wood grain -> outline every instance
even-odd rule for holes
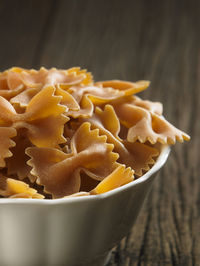
[[[0,28],[1,36],[0,47],[1,55],[0,66],[1,70],[17,65],[29,68],[42,66],[64,68],[79,65],[92,71],[96,80],[111,79],[118,79],[133,80],[146,79],[151,80],[151,87],[140,95],[144,98],[164,102],[164,113],[168,120],[178,127],[191,135],[192,139],[189,143],[179,144],[174,147],[167,163],[159,174],[157,179],[131,232],[113,251],[109,266],[156,265],[200,265],[200,162],[200,124],[199,120],[200,114],[200,18],[200,1],[165,1],[97,0],[49,1],[0,1]]]

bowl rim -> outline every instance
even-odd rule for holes
[[[55,199],[38,199],[16,198],[15,199],[9,198],[0,198],[0,205],[5,204],[9,204],[9,205],[22,203],[23,204],[46,205],[63,204],[68,204],[74,202],[82,202],[96,200],[102,200],[115,195],[121,192],[124,192],[132,187],[136,186],[137,185],[146,181],[152,177],[154,173],[156,173],[166,162],[170,152],[170,146],[166,144],[167,145],[161,145],[161,148],[160,153],[156,161],[156,162],[149,171],[148,171],[142,176],[137,179],[133,180],[133,181],[122,186],[101,194],[95,195],[80,196],[74,197],[70,197]]]

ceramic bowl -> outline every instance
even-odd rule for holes
[[[21,199],[0,199],[0,266],[76,266],[87,265],[85,266],[105,265],[109,251],[130,231],[143,204],[145,197],[150,189],[156,174],[166,161],[170,150],[169,146],[163,146],[160,154],[154,166],[143,176],[128,184],[114,190],[98,195],[51,200]]]

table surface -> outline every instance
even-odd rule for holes
[[[64,68],[75,66],[81,66],[93,72],[95,80],[120,79],[135,81],[142,79],[151,80],[151,87],[146,91],[141,93],[141,97],[155,101],[161,101],[164,105],[164,114],[168,120],[181,129],[190,134],[192,138],[189,143],[178,144],[173,148],[167,163],[157,178],[132,231],[113,251],[109,266],[142,265],[200,265],[200,156],[199,151],[200,145],[200,123],[198,119],[200,112],[199,104],[200,98],[200,33],[200,1],[140,1],[94,0],[54,1],[0,1],[0,69],[4,70],[14,65],[29,68],[39,68],[40,66]]]

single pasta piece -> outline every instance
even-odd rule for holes
[[[119,157],[118,162],[125,164],[133,169],[134,169],[136,175],[141,176],[143,172],[149,170],[151,164],[152,166],[155,162],[153,158],[159,156],[159,151],[155,148],[143,143],[137,141],[132,143],[121,139],[118,135],[121,126],[118,118],[115,112],[113,107],[110,105],[106,105],[102,111],[99,107],[96,107],[95,113],[90,118],[82,120],[87,121],[91,123],[93,129],[94,128],[99,129],[100,134],[107,136],[107,142],[114,144],[114,152],[118,153]]]
[[[175,144],[176,140],[183,143],[183,140],[188,140],[191,138],[187,134],[180,130],[175,127],[166,120],[162,115],[158,115],[157,113],[161,113],[161,109],[156,102],[154,106],[149,103],[147,108],[147,103],[141,104],[141,100],[139,106],[137,100],[135,105],[132,97],[122,98],[114,102],[113,106],[121,124],[128,128],[127,141],[132,142],[138,141],[144,143],[148,141],[152,144],[154,144],[158,142],[162,144]]]
[[[143,81],[133,82],[118,80],[110,80],[106,81],[102,81],[96,82],[96,85],[100,85],[104,87],[102,88],[106,88],[108,87],[116,89],[116,90],[125,91],[125,95],[132,95],[140,92],[148,88],[150,84],[150,82],[148,81]]]
[[[120,165],[108,176],[99,183],[90,193],[93,194],[101,194],[109,191],[119,187],[128,183],[134,180],[134,172],[130,167],[128,168],[125,167],[125,165]]]
[[[4,188],[3,190],[0,186],[0,195],[5,197],[18,198],[33,198],[42,199],[45,197],[37,192],[35,189],[29,187],[29,185],[21,181],[10,178],[7,178],[1,177],[1,179],[4,178],[4,183],[5,181]]]
[[[81,185],[80,172],[82,170],[90,177],[97,180],[101,180],[113,171],[118,165],[116,161],[118,158],[118,154],[112,152],[113,148],[113,145],[106,142],[106,136],[99,136],[99,129],[91,130],[89,122],[84,122],[79,128],[74,135],[71,141],[71,153],[64,153],[64,152],[54,148],[44,148],[30,147],[26,149],[26,154],[32,158],[28,163],[32,168],[31,174],[37,177],[38,184],[43,185],[45,189],[45,192],[52,194],[53,198],[63,197],[74,193],[78,193]]]
[[[17,129],[23,128],[27,129],[27,136],[31,142],[33,144],[40,147],[54,147],[61,143],[66,141],[63,136],[64,124],[70,119],[64,115],[66,107],[60,104],[59,104],[63,96],[54,96],[55,88],[51,86],[46,87],[33,97],[26,108],[25,113],[19,114],[15,111],[14,107],[7,100],[0,96],[0,119],[4,125],[11,125]]]

